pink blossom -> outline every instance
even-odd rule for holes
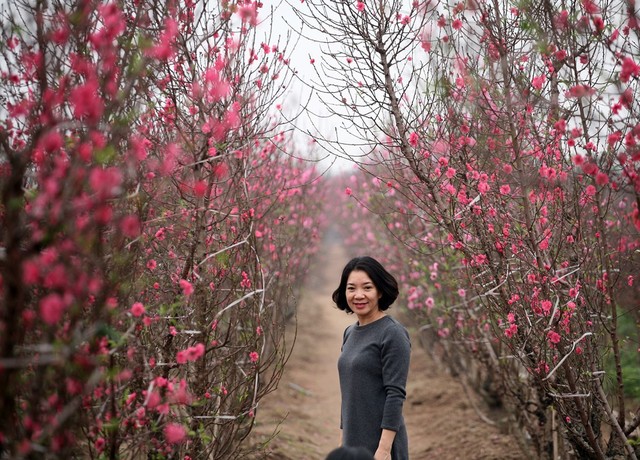
[[[135,317],[139,317],[143,315],[145,313],[145,309],[144,305],[140,302],[135,302],[132,306],[130,310],[131,314]]]
[[[478,183],[478,191],[482,194],[483,194],[487,193],[490,189],[488,182],[484,181],[482,181]]]
[[[194,291],[193,285],[188,281],[183,279],[179,280],[179,284],[185,296],[188,297],[192,295]]]
[[[559,134],[564,134],[566,131],[566,120],[564,119],[560,119],[554,124],[554,128],[557,132]]]
[[[419,136],[416,132],[412,132],[409,137],[409,144],[414,147],[416,147],[418,144],[419,140]]]
[[[176,362],[179,364],[184,364],[188,361],[187,356],[186,350],[181,350],[176,353]]]
[[[194,362],[204,355],[206,350],[204,344],[199,343],[194,346],[190,347],[184,350],[178,351],[176,355],[176,362],[179,364],[184,364],[187,362]]]
[[[65,305],[62,298],[57,294],[50,294],[40,300],[39,309],[43,321],[50,325],[55,325],[60,320],[65,309]]]
[[[365,3],[361,1],[358,1],[356,4],[357,10],[361,12],[365,9]]]
[[[120,187],[122,182],[122,173],[118,168],[114,167],[104,168],[98,167],[94,167],[89,174],[89,182],[91,187],[98,195],[101,199],[110,198],[115,195],[120,191]]]
[[[141,228],[139,220],[137,216],[133,215],[127,215],[121,220],[120,225],[121,230],[124,236],[131,238],[135,238],[135,237],[139,236]]]
[[[249,355],[250,360],[252,363],[256,363],[257,362],[259,358],[259,354],[255,351],[252,351]]]
[[[106,444],[106,442],[104,438],[102,437],[100,437],[95,441],[94,446],[99,453],[103,452],[105,448]]]
[[[518,330],[518,326],[515,324],[510,324],[510,326],[506,329],[505,329],[504,333],[508,338],[512,338],[517,332]]]
[[[71,91],[69,96],[69,100],[73,108],[74,116],[80,119],[85,119],[90,123],[96,124],[102,116],[104,109],[104,103],[102,99],[99,95],[99,85],[96,79],[92,79],[83,84],[78,86]]]
[[[157,44],[147,50],[147,55],[158,60],[167,60],[174,55],[173,43],[178,32],[178,23],[172,18],[167,18],[165,21],[165,28],[161,35],[159,36]]]
[[[164,431],[165,438],[168,443],[173,444],[178,444],[182,443],[185,439],[187,435],[185,428],[181,425],[174,423],[170,423],[165,426]]]
[[[592,0],[581,0],[582,5],[585,11],[589,14],[598,14],[600,10],[599,6]]]
[[[40,278],[40,265],[33,260],[28,260],[23,262],[22,269],[23,282],[28,285],[32,285],[37,283]]]
[[[500,186],[500,193],[503,195],[508,195],[511,191],[510,186],[507,184]]]
[[[245,271],[242,271],[241,274],[242,278],[243,278],[241,282],[240,281],[240,286],[244,288],[251,288],[252,283],[251,280],[248,275]]]
[[[345,189],[345,193],[347,196],[351,196],[352,194],[352,189],[350,187],[346,187]]]
[[[48,153],[56,151],[64,146],[64,142],[63,138],[59,132],[54,130],[50,130],[40,139],[40,146]]]
[[[598,172],[596,175],[595,180],[596,184],[602,186],[600,185],[605,185],[609,182],[609,178],[607,174],[603,172]]]
[[[257,10],[259,3],[257,2],[253,2],[245,4],[239,7],[237,11],[238,16],[241,18],[242,22],[246,22],[253,26],[257,26]]]
[[[144,160],[147,156],[147,149],[151,146],[151,142],[147,139],[139,136],[135,136],[130,139],[130,154],[138,161]]]
[[[221,76],[219,70],[215,67],[211,67],[205,73],[205,80],[208,84],[208,93],[210,101],[216,102],[227,97],[230,93],[231,89],[231,85]]]
[[[628,82],[631,77],[637,77],[640,72],[640,66],[634,62],[634,60],[627,56],[622,58],[622,65],[620,71],[620,82],[624,83]]]
[[[425,301],[425,306],[427,307],[428,311],[431,311],[435,304],[433,297],[428,297]]]
[[[125,30],[126,26],[125,19],[122,12],[119,8],[116,2],[105,4],[99,6],[98,9],[103,21],[105,27],[103,33],[105,33],[108,41],[111,42]]]
[[[557,332],[553,331],[549,331],[547,334],[547,338],[550,344],[556,344],[560,342],[561,338],[561,337]]]
[[[428,53],[431,51],[431,44],[429,35],[424,34],[421,39],[421,46],[424,51]]]
[[[187,359],[190,361],[195,361],[204,355],[205,351],[205,347],[203,343],[199,343],[194,346],[190,347],[186,350],[188,355]]]
[[[609,134],[608,139],[607,137],[607,142],[610,147],[612,147],[621,140],[622,136],[622,132],[618,131],[617,132]]]
[[[539,90],[541,90],[543,85],[546,81],[546,75],[543,74],[541,75],[533,78],[531,83],[534,89]]]
[[[202,180],[198,180],[200,181],[195,181],[193,187],[193,191],[195,196],[200,198],[205,196],[207,189],[207,183]]]
[[[595,89],[587,85],[582,84],[578,84],[573,86],[566,92],[565,91],[565,96],[569,98],[579,98],[592,96],[596,93]]]

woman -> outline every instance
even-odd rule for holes
[[[398,284],[394,277],[386,271],[380,263],[371,257],[365,256],[355,258],[348,262],[343,271],[339,286],[331,296],[339,309],[356,314],[358,322],[348,327],[344,332],[342,349],[338,364],[342,400],[341,415],[342,442],[344,446],[361,446],[373,453],[376,460],[408,460],[408,438],[402,414],[402,409],[406,394],[406,385],[410,356],[410,340],[406,329],[396,320],[385,313],[398,296]]]

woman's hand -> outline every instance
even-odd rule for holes
[[[376,451],[374,455],[374,460],[390,460],[392,447],[396,432],[387,429],[383,429],[382,431],[380,440]]]

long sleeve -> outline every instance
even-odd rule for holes
[[[382,340],[381,354],[383,386],[386,394],[381,428],[397,432],[403,421],[402,414],[403,404],[406,397],[406,384],[408,375],[410,360],[410,340],[407,331],[398,325],[386,329]]]

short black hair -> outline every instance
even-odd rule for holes
[[[362,271],[366,273],[372,281],[378,291],[381,295],[378,305],[380,310],[384,311],[388,309],[398,297],[399,292],[397,280],[375,259],[369,256],[360,256],[352,259],[347,263],[343,270],[339,286],[333,293],[332,298],[338,308],[345,311],[350,314],[353,312],[348,305],[346,297],[346,288],[348,277],[352,271]]]
[[[367,450],[363,447],[350,447],[342,446],[331,451],[325,460],[373,460],[374,458],[372,454]]]

